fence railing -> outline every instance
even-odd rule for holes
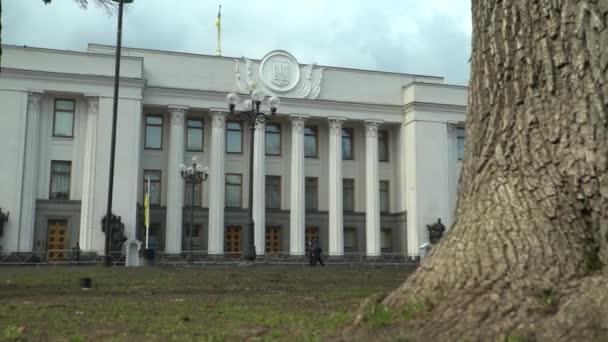
[[[103,263],[104,256],[95,252],[64,249],[66,250],[54,250],[27,252],[0,252],[0,265],[94,265]],[[169,254],[162,252],[156,252],[154,264],[170,266],[192,266],[241,264],[247,262],[242,253],[210,254],[206,251],[198,250],[184,251],[179,254]],[[368,256],[364,253],[348,252],[341,256],[331,256],[323,255],[323,260],[327,265],[348,267],[363,266],[417,266],[420,262],[418,255],[411,255],[400,253],[381,253],[380,255]],[[309,255],[292,255],[287,252],[279,252],[256,256],[255,264],[309,266]],[[121,251],[110,251],[113,266],[125,265],[125,254]]]

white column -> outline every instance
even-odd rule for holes
[[[188,107],[174,106],[169,106],[170,120],[169,151],[167,170],[167,199],[166,206],[167,210],[166,217],[166,223],[165,252],[169,254],[177,254],[181,253],[182,241],[182,221],[184,180],[181,177],[178,166],[184,162],[184,116]]]
[[[295,115],[290,117],[292,125],[291,162],[290,210],[290,255],[304,255],[305,249],[305,186],[304,182],[305,178],[304,160],[304,121],[307,116],[299,115]]]
[[[29,252],[33,251],[35,224],[36,200],[37,179],[36,174],[38,170],[38,154],[40,103],[42,98],[42,94],[37,92],[32,92],[28,93],[27,123],[25,149],[25,157],[24,174],[22,186],[22,191],[21,214],[17,250],[20,252]]]
[[[341,142],[342,138],[342,124],[344,120],[340,118],[329,118],[329,177],[328,181],[329,187],[329,256],[343,256],[344,252],[343,241],[343,190],[342,167],[342,146]]]
[[[215,255],[224,253],[224,218],[225,196],[225,129],[227,112],[221,111],[215,111],[211,110],[212,120],[212,133],[211,150],[210,169],[208,182],[210,195],[209,202],[208,244],[208,254]]]
[[[379,196],[379,178],[378,171],[379,167],[378,154],[378,139],[377,134],[379,121],[365,121],[366,131],[366,256],[380,256],[380,219]]]
[[[88,108],[86,119],[86,124],[85,147],[83,169],[83,178],[81,208],[80,230],[79,243],[81,249],[85,251],[90,251],[95,250],[94,242],[95,230],[100,228],[100,224],[95,221],[95,184],[96,178],[95,176],[97,152],[97,131],[99,111],[99,97],[86,97]]]
[[[256,255],[265,255],[265,124],[256,124],[254,136],[254,160],[253,189],[253,219],[255,224],[254,241],[256,248]]]

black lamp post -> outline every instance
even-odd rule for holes
[[[123,5],[126,3],[131,3],[135,0],[111,0],[118,3],[118,15],[117,38],[114,87],[113,112],[111,138],[110,165],[108,191],[107,208],[105,224],[105,245],[104,266],[112,266],[112,260],[109,251],[111,232],[112,199],[113,195],[114,168],[115,158],[116,136],[117,113],[119,89],[120,66],[120,62],[122,38],[122,27]]]
[[[256,254],[254,240],[254,225],[252,205],[253,201],[253,169],[254,147],[254,135],[256,124],[263,124],[267,121],[273,120],[280,102],[279,98],[275,96],[269,97],[268,104],[271,112],[268,116],[260,111],[261,103],[265,96],[264,92],[260,89],[256,89],[253,83],[250,89],[251,91],[249,95],[250,99],[244,100],[244,110],[240,111],[235,111],[235,107],[239,101],[239,96],[234,93],[229,93],[226,98],[231,115],[240,120],[249,124],[250,134],[250,154],[249,177],[248,219],[248,245],[244,254],[245,259],[253,262],[256,258]]]
[[[199,164],[197,157],[192,157],[192,165],[188,167],[182,163],[180,166],[180,172],[182,179],[184,179],[186,184],[190,184],[191,186],[190,216],[189,229],[188,240],[189,238],[188,249],[190,253],[192,250],[192,239],[193,217],[195,186],[207,180],[208,174],[208,167],[203,168],[201,164]]]

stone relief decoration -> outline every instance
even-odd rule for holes
[[[256,78],[254,71],[254,63],[250,60],[244,57],[235,60],[236,64],[236,79],[237,87],[240,92],[247,93],[251,90],[251,85],[255,83],[255,87],[260,88],[265,91],[268,95],[274,95],[286,97],[316,99],[319,95],[321,88],[323,73],[323,68],[319,67],[314,64],[301,67],[295,58],[288,52],[281,50],[276,50],[267,54],[262,60],[259,66],[259,72]]]

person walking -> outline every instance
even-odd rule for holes
[[[80,252],[81,250],[78,242],[76,242],[76,246],[73,249],[75,259],[76,263],[79,263],[80,259]]]
[[[313,238],[312,247],[312,252],[314,256],[313,266],[315,266],[318,261],[324,268],[324,264],[321,257],[321,253],[322,251],[318,237]]]

